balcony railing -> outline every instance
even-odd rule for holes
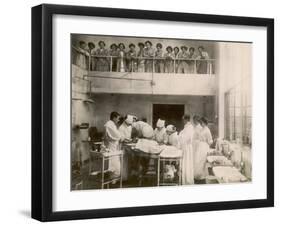
[[[130,57],[126,56],[122,57],[118,56],[106,56],[90,55],[86,50],[80,50],[75,47],[72,47],[72,63],[84,69],[89,71],[106,72],[120,72],[143,73],[159,73],[182,74],[203,74],[210,75],[215,74],[215,59],[200,59],[178,58],[171,58],[165,57],[161,58],[153,57]]]

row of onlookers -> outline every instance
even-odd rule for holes
[[[106,49],[106,45],[104,41],[98,41],[98,49],[93,42],[85,43],[84,41],[80,41],[78,47],[74,47],[73,56],[74,63],[82,68],[91,70],[92,71],[103,71],[126,72],[144,72],[167,73],[184,73],[213,74],[213,62],[210,58],[208,52],[200,45],[196,51],[194,47],[180,46],[182,47],[175,47],[167,46],[164,51],[162,43],[156,43],[156,49],[153,48],[152,42],[148,40],[144,43],[141,42],[137,44],[138,48],[134,43],[129,43],[129,50],[126,50],[124,43],[114,44],[116,43],[110,44],[110,50]]]

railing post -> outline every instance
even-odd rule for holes
[[[154,62],[155,64],[154,60],[154,56],[152,59],[152,72],[155,73],[155,67]]]
[[[158,58],[154,56],[147,58],[140,57],[136,57],[131,59],[129,65],[125,65],[129,67],[125,69],[130,71],[131,72],[138,72],[139,70],[139,66],[145,66],[142,64],[140,65],[138,64],[144,60],[149,61],[151,61],[152,65],[152,73],[156,73],[157,63],[161,62],[161,64],[163,63],[164,70],[163,73],[175,73],[174,74],[178,73],[177,68],[181,63],[185,60],[190,65],[194,62],[193,65],[194,74],[198,74],[198,67],[202,61],[206,67],[206,69],[204,66],[204,72],[207,75],[211,75],[215,73],[214,69],[216,69],[215,64],[216,59],[196,59],[188,58],[190,59],[180,58],[168,59]],[[92,61],[101,58],[106,58],[106,59],[110,58],[110,72],[113,72],[113,60],[115,56],[109,56],[111,55],[103,56],[99,56],[93,55],[89,52],[80,50],[74,46],[72,46],[72,50],[76,52],[72,53],[73,57],[71,60],[73,61],[72,64],[74,64],[79,67],[89,72],[95,70],[94,65]],[[85,56],[87,62],[83,65],[78,64],[77,58],[75,54],[81,54]],[[169,62],[169,67],[171,66],[171,60],[173,60],[173,72],[169,69],[169,72],[165,72],[165,66],[166,60],[168,64]],[[191,70],[188,74],[192,73]],[[182,71],[178,72],[182,74]],[[199,72],[199,73],[203,73],[203,72]],[[156,61],[158,60],[159,62]],[[86,67],[88,68],[83,68]]]
[[[91,53],[89,53],[88,62],[89,60],[88,65],[88,72],[91,71]]]

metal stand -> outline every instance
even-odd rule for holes
[[[122,175],[123,157],[123,153],[122,151],[102,152],[90,151],[91,156],[91,160],[93,156],[94,159],[100,159],[101,161],[101,170],[99,171],[92,171],[92,159],[90,162],[89,171],[89,175],[96,175],[99,173],[101,174],[100,185],[102,190],[106,185],[107,189],[111,183],[114,183],[119,181],[119,187],[122,188]],[[116,157],[120,158],[120,175],[110,178],[105,178],[105,174],[112,172],[108,169],[105,169],[105,163],[106,161],[110,161],[114,158],[118,158]]]
[[[160,156],[158,160],[158,168],[157,185],[160,186],[177,185],[181,185],[182,183],[182,156],[176,157],[171,158],[171,157],[166,158],[162,156]],[[161,171],[161,164],[163,165],[162,170],[164,169],[165,163],[166,162],[170,162],[168,163],[175,162],[178,166],[178,170],[177,168],[178,175],[178,179],[175,183],[175,181],[170,182],[166,182],[164,181],[164,177],[162,178],[162,182],[160,177]],[[163,174],[164,176],[164,173]]]

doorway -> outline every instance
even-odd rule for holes
[[[153,126],[155,129],[157,121],[159,118],[166,121],[166,126],[170,124],[176,126],[178,131],[182,130],[183,127],[182,122],[182,116],[184,115],[184,111],[185,105],[183,104],[153,104]]]

